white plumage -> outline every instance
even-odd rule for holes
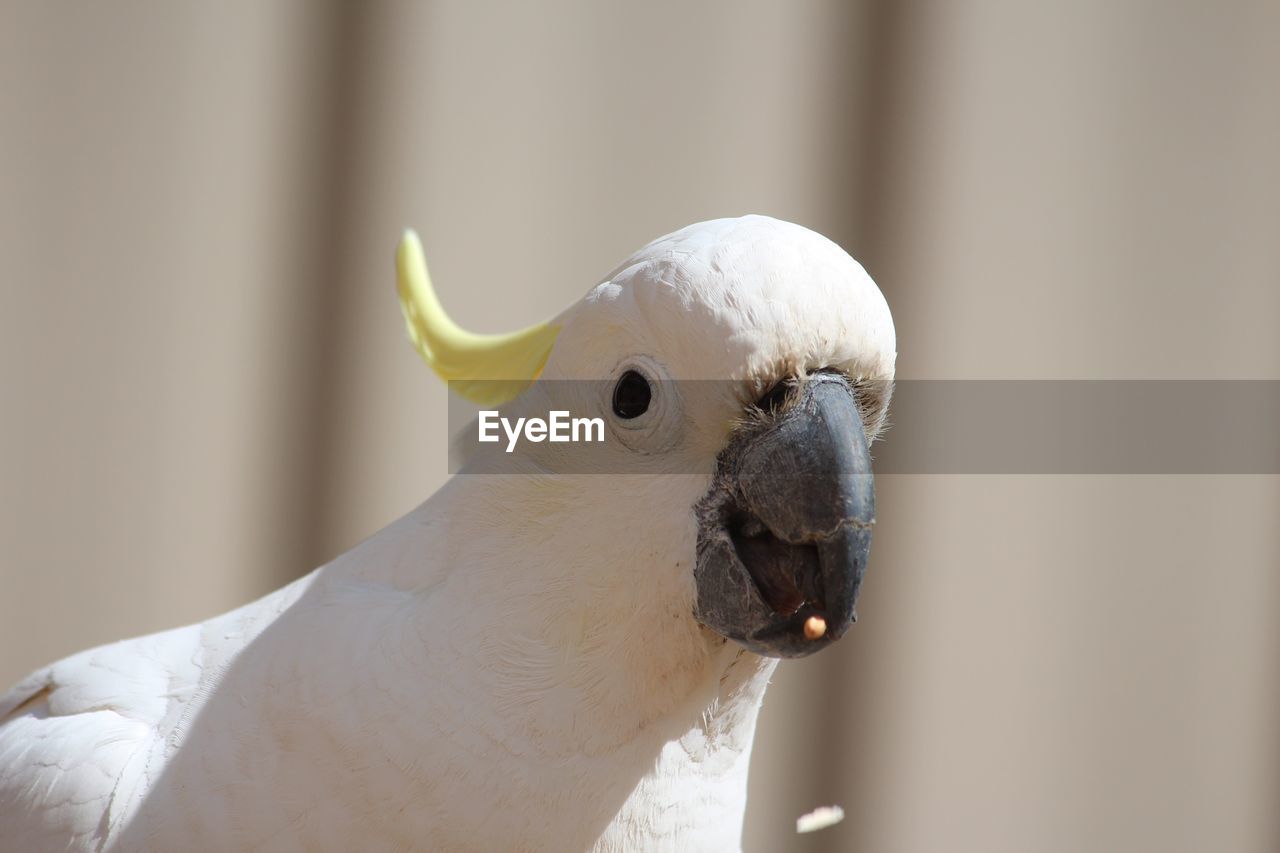
[[[694,505],[707,488],[714,462],[743,406],[784,372],[835,366],[851,376],[887,379],[893,374],[894,333],[887,305],[863,269],[830,241],[798,226],[756,216],[697,224],[649,244],[555,321],[562,327],[542,376],[551,379],[597,378],[627,358],[642,357],[671,379],[727,378],[726,393],[683,398],[661,434],[613,447],[619,471],[637,451],[667,476],[553,476],[530,471],[528,455],[512,456],[513,476],[456,476],[417,509],[326,566],[261,600],[203,623],[83,652],[35,672],[0,699],[0,843],[5,850],[409,850],[734,849],[740,842],[747,769],[757,710],[776,661],[756,656],[700,626],[693,616]]]

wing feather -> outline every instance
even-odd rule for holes
[[[197,652],[199,629],[189,627],[88,650],[48,666],[25,678],[0,698],[0,825],[4,825],[6,842],[16,849],[100,850],[113,829],[126,818],[131,807],[145,792],[149,771],[163,762],[165,726],[194,692],[200,673]]]

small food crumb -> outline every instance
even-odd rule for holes
[[[805,637],[810,640],[815,640],[824,636],[826,632],[826,622],[822,617],[814,615],[809,617],[805,622],[803,628]]]
[[[797,833],[809,833],[830,827],[842,821],[844,817],[844,813],[841,807],[833,805],[820,807],[809,813],[804,815],[797,819],[796,826]]]

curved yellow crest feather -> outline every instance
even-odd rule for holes
[[[406,230],[397,250],[397,290],[410,338],[425,362],[461,396],[482,405],[500,405],[515,398],[541,373],[559,331],[559,326],[542,323],[509,334],[476,334],[458,327],[446,314],[433,289],[418,236],[413,230]]]

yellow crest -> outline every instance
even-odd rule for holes
[[[413,230],[406,230],[397,251],[397,289],[410,338],[425,362],[461,396],[478,404],[496,406],[515,398],[532,383],[542,371],[559,331],[559,326],[542,323],[509,334],[476,334],[458,327],[444,311],[432,287],[419,238]]]

